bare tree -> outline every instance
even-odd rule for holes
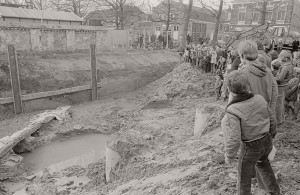
[[[90,0],[50,0],[49,5],[50,3],[51,8],[58,11],[65,11],[72,12],[77,15],[81,17],[85,16],[87,13],[90,7],[92,1]]]
[[[219,32],[219,27],[222,21],[221,22],[223,10],[224,0],[217,0],[208,2],[204,2],[204,0],[199,0],[199,1],[203,8],[204,8],[210,12],[216,19],[215,27],[214,32],[212,43],[212,44],[214,47],[217,41],[217,37]],[[218,8],[218,9],[215,8],[219,7]]]
[[[50,7],[49,0],[24,0],[26,5],[32,9],[46,10],[47,9]]]
[[[189,0],[189,4],[188,8],[185,12],[185,19],[183,32],[181,41],[181,45],[184,49],[186,46],[186,39],[188,28],[190,18],[193,4],[193,0]]]
[[[125,25],[130,22],[133,17],[137,17],[143,13],[140,9],[140,8],[136,6],[136,2],[132,0],[94,0],[94,1],[97,5],[98,8],[104,9],[106,10],[102,12],[106,14],[99,14],[100,19],[103,21],[109,22],[113,21],[118,29],[125,29]]]
[[[13,5],[27,8],[32,9],[37,9],[41,10],[48,9],[49,7],[49,0],[2,0],[1,3],[2,3],[9,6],[13,6]]]

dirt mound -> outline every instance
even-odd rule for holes
[[[173,98],[178,97],[196,97],[211,97],[214,93],[214,83],[215,79],[213,75],[208,74],[204,74],[201,70],[191,67],[189,63],[181,64],[177,67],[171,72],[167,74],[163,77],[145,87],[142,92],[142,93],[148,97],[155,97],[159,99]]]

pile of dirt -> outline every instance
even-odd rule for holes
[[[193,68],[189,63],[182,63],[171,72],[167,74],[163,77],[145,87],[141,92],[143,94],[148,97],[154,97],[158,99],[174,98],[178,97],[182,98],[184,97],[199,98],[211,97],[214,93],[214,88],[215,78],[210,74],[204,74],[201,70]]]

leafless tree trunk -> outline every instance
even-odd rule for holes
[[[224,2],[224,0],[220,0],[220,3],[218,11],[216,18],[216,22],[215,27],[214,34],[212,42],[212,46],[214,47],[217,41],[217,40],[219,29],[221,19],[223,6]]]
[[[260,23],[263,24],[265,24],[267,12],[267,0],[263,0],[262,8],[261,13],[261,19]]]
[[[193,4],[193,0],[189,0],[189,4],[188,8],[185,13],[184,29],[183,30],[181,41],[181,45],[184,49],[186,46],[186,40],[187,34],[189,23],[191,12]]]

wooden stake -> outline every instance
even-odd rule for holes
[[[23,112],[21,94],[20,81],[19,76],[19,72],[17,58],[14,45],[8,45],[8,57],[10,73],[11,83],[13,95],[14,107],[15,114],[19,114]]]
[[[144,33],[143,42],[143,47],[145,50],[146,46],[146,31],[144,31],[143,35]]]
[[[97,88],[97,76],[96,59],[95,48],[95,44],[91,44],[90,47],[90,51],[91,67],[91,83],[92,97],[92,101],[96,100],[98,99]]]

